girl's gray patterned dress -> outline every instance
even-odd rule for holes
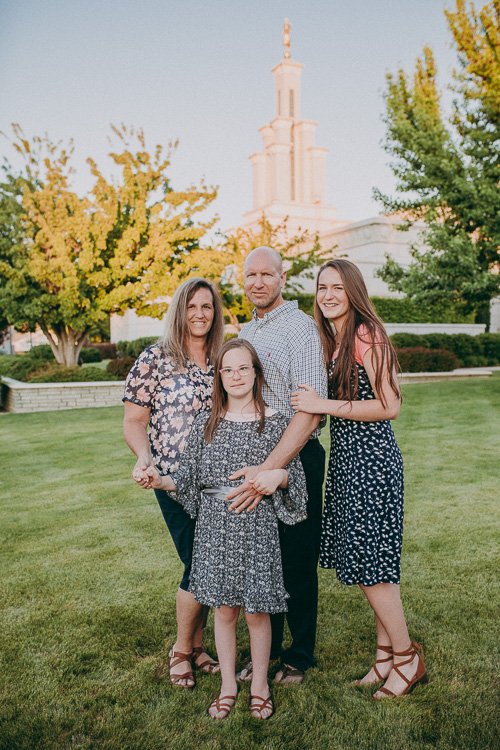
[[[242,480],[231,481],[227,478],[235,471],[248,465],[257,465],[263,462],[279,441],[289,421],[279,413],[267,417],[263,433],[257,434],[258,421],[238,422],[222,419],[211,445],[204,442],[203,429],[209,413],[201,412],[196,418],[176,475],[177,499],[190,515],[197,518],[189,589],[200,603],[213,607],[219,607],[224,604],[232,607],[241,606],[249,613],[264,612],[272,613],[286,611],[287,594],[284,588],[278,530],[278,517],[283,523],[292,525],[305,519],[307,498],[305,478],[299,458],[294,459],[287,468],[289,475],[289,487],[263,499],[254,511],[237,514],[229,511],[225,492],[216,489],[238,486]]]

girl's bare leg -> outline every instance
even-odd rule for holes
[[[385,660],[376,664],[378,673],[386,680],[393,666],[393,661],[390,654],[387,651],[377,648],[376,653],[375,660]],[[377,614],[374,612],[377,639],[376,642],[378,646],[392,647],[389,636]],[[356,685],[370,685],[379,682],[379,678],[373,666],[364,677],[356,681]]]
[[[400,593],[400,586],[396,584],[381,583],[373,586],[360,586],[364,593],[382,626],[388,636],[394,652],[402,652],[408,649],[411,643],[403,610]],[[407,685],[393,669],[384,685],[387,689],[397,694],[402,693]],[[412,661],[400,668],[402,673],[409,679],[415,676],[418,665],[418,657],[416,653]],[[409,658],[407,656],[399,657],[394,655],[394,667],[398,665]]]
[[[222,604],[221,608],[214,608],[214,625],[215,639],[218,657],[220,665],[220,671],[222,680],[220,693],[220,697],[227,696],[236,696],[237,692],[237,688],[235,672],[236,658],[236,627],[240,609],[236,607],[233,608]],[[211,706],[208,711],[213,718],[224,718],[226,712],[217,710],[216,706]]]
[[[251,658],[253,669],[253,674],[251,684],[251,695],[258,696],[264,699],[270,696],[270,692],[268,682],[268,673],[271,644],[271,626],[269,613],[260,613],[250,614],[245,612],[245,617],[249,631],[251,652]],[[272,714],[272,708],[264,708],[261,713],[261,718],[265,719]]]

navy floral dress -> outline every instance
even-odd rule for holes
[[[338,579],[346,584],[361,584],[369,586],[384,582],[396,584],[400,582],[400,563],[402,543],[404,490],[402,457],[396,442],[390,420],[366,422],[330,417],[331,449],[327,477],[321,541],[320,566],[324,568],[335,568]],[[357,362],[359,385],[358,400],[367,400],[375,398],[366,370]],[[332,360],[331,369],[336,365]]]
[[[287,467],[289,478],[287,489],[279,489],[271,496],[265,496],[253,511],[236,514],[228,510],[229,503],[225,497],[231,489],[240,484],[241,480],[228,480],[231,474],[242,467],[261,464],[278,443],[288,424],[288,419],[278,412],[266,417],[264,430],[259,435],[255,418],[235,421],[228,418],[222,419],[211,444],[204,441],[204,427],[209,413],[201,412],[196,418],[174,479],[177,486],[177,500],[196,522],[189,590],[199,603],[218,608],[224,604],[232,607],[241,606],[249,613],[263,612],[274,613],[286,611],[288,595],[284,587],[277,519],[290,526],[306,519],[307,492],[304,472],[299,458],[293,459]]]

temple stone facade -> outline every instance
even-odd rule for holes
[[[291,235],[306,229],[312,233],[318,233],[323,248],[332,248],[332,255],[346,257],[360,267],[371,295],[396,296],[374,273],[385,262],[385,254],[389,253],[403,265],[409,264],[411,244],[423,245],[422,233],[424,226],[416,224],[404,233],[397,229],[403,223],[399,217],[382,215],[355,222],[338,219],[334,207],[326,203],[325,172],[327,150],[315,144],[317,121],[301,118],[301,77],[303,65],[291,58],[289,21],[285,21],[283,33],[284,49],[283,58],[273,69],[275,96],[275,111],[273,119],[259,130],[262,140],[262,149],[251,155],[253,186],[253,208],[244,214],[242,227],[256,230],[263,215],[272,224],[278,224],[288,217],[288,230]]]

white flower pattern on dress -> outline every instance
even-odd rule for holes
[[[366,422],[330,417],[331,448],[327,477],[321,539],[320,566],[324,568],[334,568],[340,581],[348,585],[359,584],[369,586],[383,582],[399,584],[404,510],[404,492],[403,461],[389,420]],[[358,400],[374,399],[375,395],[364,367],[356,362],[359,381]],[[331,369],[336,364],[332,360]]]

